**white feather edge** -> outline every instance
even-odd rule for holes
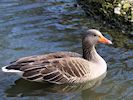
[[[18,75],[22,76],[23,72],[22,71],[10,69],[11,70],[6,69],[7,66],[5,66],[1,68],[3,72],[14,73],[18,74]]]

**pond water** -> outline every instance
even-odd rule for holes
[[[75,5],[76,1],[72,0],[0,0],[0,65],[1,67],[16,59],[20,57],[32,55],[43,54],[59,51],[72,51],[82,53],[81,44],[81,35],[84,29],[89,28],[94,28],[98,29],[104,33],[105,37],[107,37],[113,41],[113,45],[105,45],[101,44],[97,46],[97,49],[100,54],[106,61],[108,65],[108,71],[105,78],[105,74],[97,80],[86,85],[78,86],[62,86],[47,84],[40,84],[24,81],[26,80],[20,79],[17,75],[6,73],[0,72],[0,100],[133,100],[133,45],[132,47],[133,40],[131,36],[123,35],[120,29],[112,29],[98,22],[92,18],[87,17],[84,12],[80,7]]]

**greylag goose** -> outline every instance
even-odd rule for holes
[[[104,37],[101,33],[101,32],[95,29],[89,29],[83,37],[82,41],[83,55],[73,52],[59,52],[42,55],[36,55],[27,57],[23,57],[15,61],[4,67],[2,67],[2,71],[5,72],[17,73],[18,74],[23,78],[30,81],[42,82],[46,81],[51,83],[62,84],[74,84],[83,83],[94,79],[100,76],[105,73],[107,69],[107,65],[103,58],[96,52],[95,45],[98,43],[112,44],[112,42]]]

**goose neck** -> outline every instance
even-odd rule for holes
[[[96,51],[95,46],[91,46],[87,47],[86,46],[84,47],[83,45],[83,58],[88,60],[91,61],[97,61],[99,57],[98,53]]]

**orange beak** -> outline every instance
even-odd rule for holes
[[[103,36],[99,36],[101,37],[99,38],[98,42],[106,44],[112,44],[112,42]]]

